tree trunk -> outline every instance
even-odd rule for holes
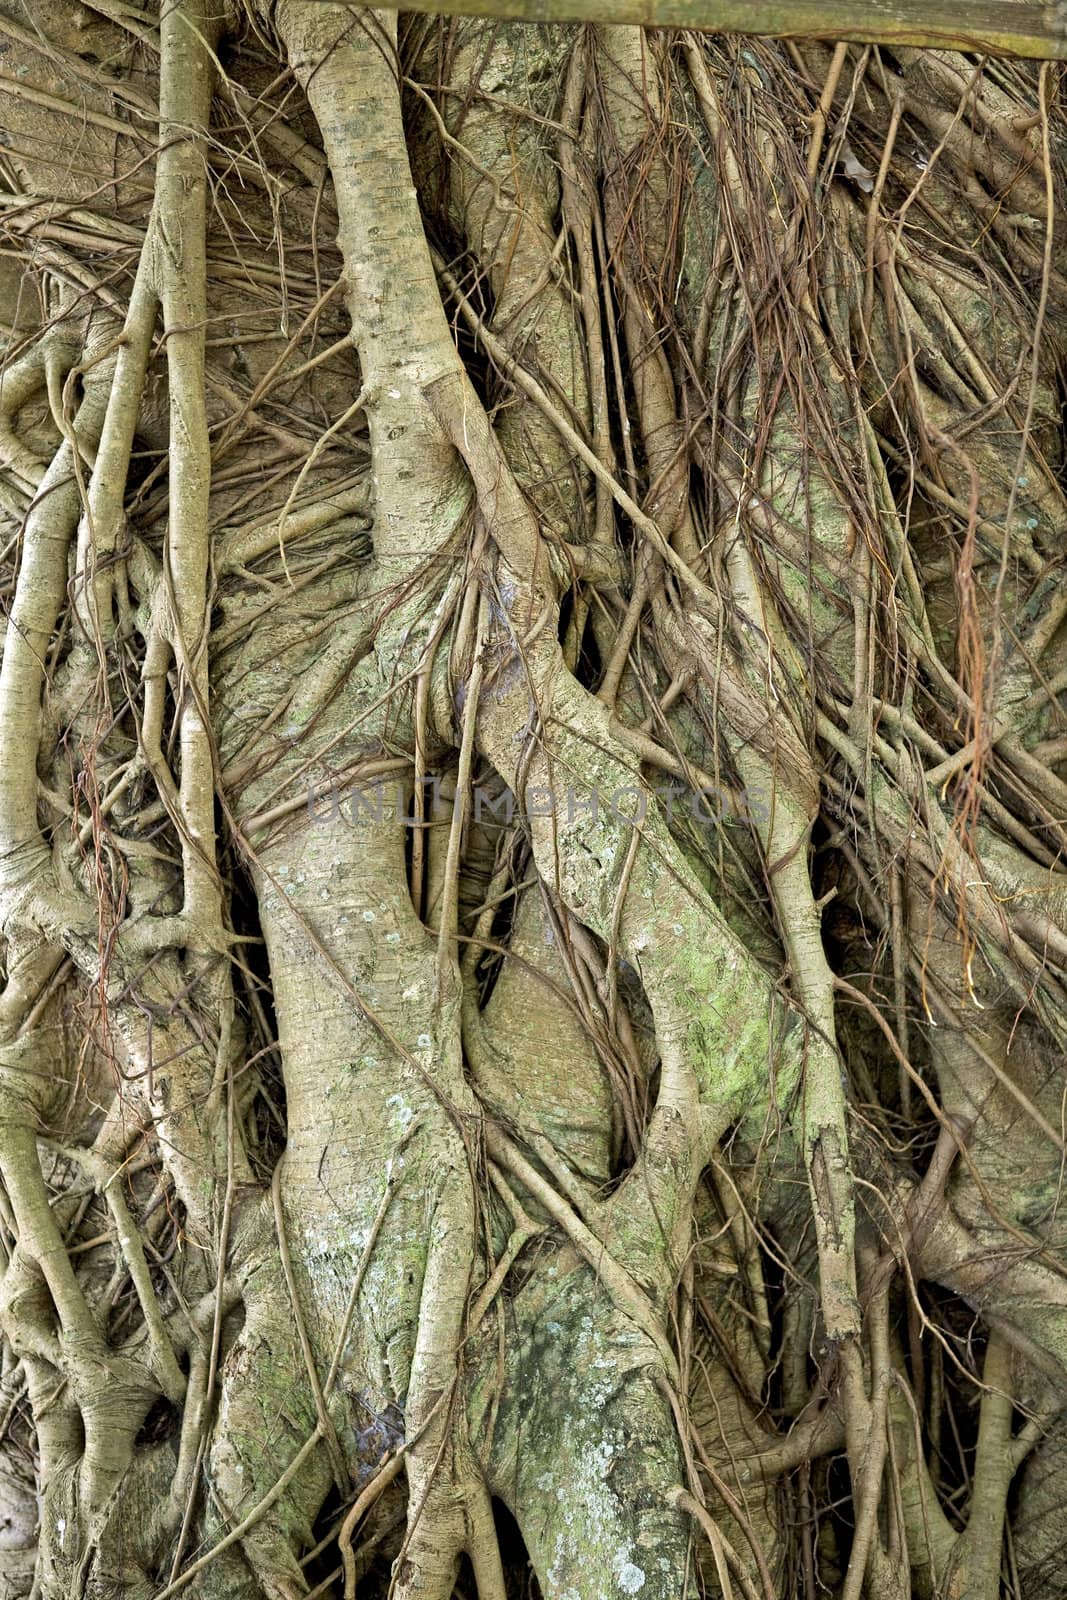
[[[0,1595],[218,1600],[689,1597],[1067,1596],[1055,1511],[1066,1495],[1067,1281],[1061,1201],[1067,988],[1067,662],[1063,394],[1065,123],[1059,66],[887,44],[824,44],[760,13],[771,38],[414,16],[301,0],[223,11],[220,0],[178,0],[158,13],[109,0],[0,4],[4,250],[0,258],[0,504],[4,622],[0,693]],[[1055,17],[1023,35],[1002,3],[996,49],[1055,55]]]

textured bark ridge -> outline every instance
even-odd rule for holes
[[[1058,9],[982,4],[959,39],[946,6],[885,33],[852,5],[752,7],[762,39],[632,27],[432,18],[300,0],[263,5],[0,0],[0,586],[0,1597],[4,1600],[371,1600],[615,1600],[1067,1596],[1060,1509],[1066,1500],[1067,1286],[1061,1206],[1067,1025],[1067,590],[1064,585],[1064,121]],[[686,23],[683,4],[636,20]]]

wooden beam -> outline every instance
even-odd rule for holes
[[[710,33],[730,33],[956,49],[998,56],[1067,60],[1067,0],[910,0],[401,0],[388,8],[433,15],[493,18],[528,23],[611,23],[690,29]]]

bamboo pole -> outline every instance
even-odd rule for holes
[[[529,23],[610,23],[691,29],[709,33],[739,33],[789,38],[840,40],[891,45],[951,48],[992,55],[1067,60],[1067,0],[1033,3],[1029,0],[875,0],[402,0],[402,4],[384,7],[423,14],[491,18]]]

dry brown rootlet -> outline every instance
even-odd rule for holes
[[[1062,1206],[1067,975],[1067,674],[1062,67],[931,50],[410,17],[298,0],[221,13],[213,0],[170,0],[161,12],[122,0],[3,0],[0,12],[0,567],[4,620],[0,697],[0,1434],[0,1595],[14,1597],[483,1600],[1067,1597],[1067,1303]]]

